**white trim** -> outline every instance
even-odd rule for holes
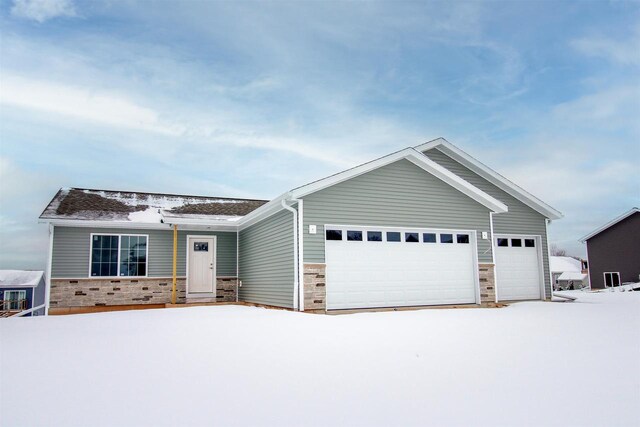
[[[398,231],[402,232],[414,230],[419,233],[431,231],[442,232],[458,232],[471,233],[477,230],[467,229],[446,228],[424,227],[416,227],[400,225],[396,226],[356,225],[358,224],[325,224],[325,234],[323,238],[326,240],[326,227],[346,229],[348,227],[359,228],[368,231],[376,231],[380,229],[391,231]],[[458,244],[455,241],[454,244]]]
[[[492,254],[493,272],[494,284],[493,282],[494,292],[494,303],[498,303],[499,299],[498,292],[498,285],[497,287],[498,277],[496,263],[496,258],[495,254],[496,248],[495,236],[494,232],[493,217],[494,213],[490,211],[490,233]]]
[[[294,310],[300,310],[299,301],[299,274],[298,231],[298,211],[289,205],[288,205],[287,201],[283,199],[281,202],[281,206],[292,213],[293,225],[293,246],[294,260],[293,258],[294,265],[293,302],[292,300]]]
[[[418,152],[424,152],[437,147],[441,152],[469,169],[488,181],[538,212],[550,219],[559,219],[563,217],[563,214],[542,201],[493,170],[443,138],[439,138],[414,147]]]
[[[475,265],[474,271],[473,271],[475,283],[476,299],[476,304],[481,304],[481,292],[479,278],[479,265],[478,248],[477,231],[473,230],[471,234],[473,237],[474,250],[473,251],[473,258]]]
[[[123,229],[158,230],[166,230],[171,231],[173,223],[148,223],[138,222],[116,221],[94,220],[75,220],[51,219],[41,218],[38,223],[45,223],[57,226],[77,227],[98,228]],[[211,224],[205,223],[198,225],[194,224],[186,226],[181,225],[180,230],[185,231],[224,231],[235,232],[238,228],[237,224]]]
[[[290,193],[287,192],[279,196],[272,200],[246,215],[240,220],[238,222],[237,226],[239,231],[241,231],[260,221],[269,217],[279,212],[283,209],[281,203],[285,199],[290,198]]]
[[[550,294],[550,299],[553,299],[554,285],[553,276],[551,270],[551,258],[549,240],[548,229],[548,225],[551,221],[547,219],[545,222],[545,238],[547,249],[547,257],[549,268],[549,272]],[[542,261],[543,265],[544,270],[544,258]],[[546,286],[545,288],[545,295],[546,293]]]
[[[45,316],[49,315],[48,314],[50,302],[50,290],[51,284],[52,266],[53,248],[54,232],[55,226],[50,223],[49,226],[49,245],[48,252],[47,268],[45,280]]]
[[[606,284],[606,275],[608,274],[612,275],[611,278],[612,286],[609,287],[611,288],[615,288],[616,286],[613,285],[613,276],[614,274],[618,276],[618,283],[617,287],[619,287],[622,285],[620,274],[620,272],[603,272],[604,288],[605,289],[607,289],[608,288]]]
[[[12,301],[14,300],[8,299],[7,300],[6,294],[9,293],[18,293],[18,295],[23,294],[25,298],[21,298],[18,296],[19,297],[14,301],[19,302],[22,299],[27,299],[27,293],[26,289],[5,289],[7,290],[2,290],[2,300],[6,302],[7,301]],[[33,303],[34,293],[32,287],[32,305]],[[11,303],[9,303],[9,310],[12,310],[11,305]],[[19,309],[19,306],[18,308],[15,309]]]
[[[303,203],[304,203],[302,199],[298,199],[298,249],[298,297],[298,306],[300,311],[304,311],[304,227],[303,216],[304,212],[303,207]]]
[[[27,315],[25,314],[33,313],[40,310],[41,309],[46,307],[44,306],[46,305],[42,304],[40,306],[34,307],[30,309],[21,311],[16,314],[15,314],[11,317],[21,317]]]
[[[147,278],[149,273],[149,234],[121,233],[90,233],[90,248],[89,246],[90,255],[87,278],[101,278],[108,279],[119,278],[117,279],[128,278],[132,279],[141,278]],[[117,276],[92,276],[91,272],[92,268],[93,250],[93,236],[118,236],[117,261]],[[146,237],[146,245],[145,268],[145,275],[141,276],[120,276],[120,266],[121,262],[120,258],[121,248],[121,237],[123,236]]]
[[[621,221],[632,215],[632,214],[640,212],[640,208],[635,207],[630,210],[610,221],[604,225],[595,230],[590,233],[579,239],[580,242],[585,243],[589,239],[602,232]]]
[[[297,199],[353,178],[397,161],[403,159],[407,160],[448,184],[464,194],[496,212],[508,212],[508,206],[472,185],[412,148],[407,148],[402,150],[363,164],[320,180],[295,189],[291,191],[291,197]]]
[[[526,238],[535,240],[535,245],[537,246],[538,258],[538,266],[540,281],[540,300],[545,300],[546,298],[544,264],[544,260],[542,250],[542,236],[540,235],[506,233],[499,233],[495,235],[495,239],[502,238],[509,239],[513,237],[524,240]],[[499,301],[497,296],[499,287],[497,275],[495,279],[496,296],[496,300]],[[522,242],[522,246],[515,248],[526,248],[524,242]],[[497,273],[498,265],[494,263],[494,268]],[[511,242],[509,242],[509,248],[511,248]]]
[[[185,297],[192,298],[215,298],[217,294],[217,235],[188,235],[186,237],[186,241],[185,245],[186,253],[185,278]],[[190,245],[189,241],[191,238],[204,240],[209,239],[213,239],[213,269],[212,278],[213,284],[211,293],[189,293],[189,261]]]
[[[58,277],[52,280],[79,280],[77,281],[94,280],[98,279],[101,277],[95,276],[90,278],[84,277]],[[139,277],[133,279],[135,280],[163,280],[172,279],[172,276],[149,276],[147,277]],[[217,278],[220,279],[226,279],[224,278],[230,279],[237,278],[234,276],[226,276],[218,275]],[[187,277],[178,275],[175,277],[178,279],[184,279]],[[106,278],[106,280],[110,280],[114,278]],[[120,276],[123,277],[128,277],[126,276]]]

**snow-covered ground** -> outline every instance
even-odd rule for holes
[[[201,307],[38,318],[13,318],[0,320],[0,426],[249,425],[332,425],[592,426],[640,425],[640,292],[590,293],[577,291],[577,302],[563,303],[526,302],[499,309],[446,309],[323,316],[236,306]]]

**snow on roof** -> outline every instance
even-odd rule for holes
[[[575,259],[571,257],[563,256],[550,256],[550,266],[551,272],[581,272],[582,268],[581,261]]]
[[[194,215],[210,219],[219,217],[234,218],[239,218],[265,204],[266,200],[242,199],[166,194],[84,189],[74,188],[61,188],[41,215],[40,219],[70,219],[75,220],[126,221],[141,223],[161,223],[165,214],[170,214],[175,218]]]
[[[580,281],[584,280],[587,276],[588,275],[577,272],[572,272],[566,271],[561,274],[558,278],[558,280],[575,280]]]
[[[44,272],[42,271],[7,270],[0,270],[0,288],[21,287],[37,287],[43,278]]]

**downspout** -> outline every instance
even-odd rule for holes
[[[177,226],[175,223],[173,226],[173,259],[172,284],[171,303],[175,305],[176,304],[177,280],[177,241],[178,239]]]
[[[44,313],[46,317],[49,311],[50,299],[51,276],[52,268],[53,244],[54,232],[54,228],[53,224],[49,223],[49,249],[47,267],[45,282],[45,292]]]
[[[549,299],[552,300],[554,295],[553,294],[553,278],[551,273],[550,256],[550,250],[548,230],[548,224],[551,223],[551,219],[545,218],[545,237],[547,249],[547,261],[549,268],[549,274],[548,279],[549,277],[550,291],[550,295]],[[546,297],[546,285],[542,288],[544,288],[544,293]],[[544,259],[542,265],[544,273]]]
[[[300,310],[299,301],[299,284],[298,241],[298,211],[287,204],[287,202],[283,199],[281,202],[282,207],[288,211],[292,212],[293,216],[293,227],[294,249],[294,287],[293,304],[294,310]],[[300,202],[300,200],[294,199],[290,201],[295,201]]]
[[[304,311],[304,267],[303,263],[304,259],[304,250],[303,252],[304,244],[304,236],[303,238],[304,226],[303,221],[304,217],[303,200],[301,199],[296,199],[298,203],[298,273],[298,305],[299,311]]]
[[[493,218],[494,212],[489,212],[490,218],[490,232],[492,255],[492,259],[494,267],[494,285],[495,303],[499,302],[498,301],[498,283],[497,268],[495,255],[496,245],[495,247],[496,241],[494,234]]]

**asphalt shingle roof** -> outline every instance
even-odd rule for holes
[[[129,214],[145,211],[162,211],[175,215],[223,216],[240,217],[249,213],[268,202],[267,200],[242,199],[168,194],[70,188],[60,189],[40,216],[41,219],[111,220],[130,220]]]

